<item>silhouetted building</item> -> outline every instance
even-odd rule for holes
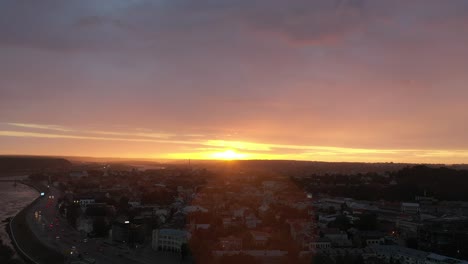
[[[445,217],[425,221],[418,231],[418,244],[419,248],[432,251],[441,254],[453,257],[464,258],[468,258],[468,217]]]
[[[138,244],[143,244],[145,236],[144,231],[144,227],[142,224],[138,224],[130,223],[130,221],[120,219],[113,222],[112,227],[112,240],[118,242],[127,243],[131,245]]]

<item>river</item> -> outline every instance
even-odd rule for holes
[[[28,186],[21,184],[17,184],[15,187],[13,182],[0,182],[0,219],[1,223],[0,232],[0,238],[3,242],[3,244],[7,245],[13,248],[9,237],[7,233],[5,228],[8,223],[2,222],[6,219],[10,217],[14,217],[17,213],[29,204],[36,198],[39,196],[38,192],[34,189]]]

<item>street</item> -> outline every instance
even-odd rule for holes
[[[101,264],[105,263],[128,264],[153,264],[157,258],[158,263],[180,263],[179,257],[175,255],[167,253],[152,251],[150,243],[144,246],[136,249],[130,249],[124,244],[114,244],[110,239],[102,238],[88,238],[70,226],[64,217],[60,216],[57,206],[57,199],[63,194],[56,188],[51,186],[49,191],[36,205],[32,207],[28,213],[27,221],[35,235],[45,244],[62,252],[66,257],[68,261],[79,260],[78,255],[88,258],[95,259],[97,263]]]

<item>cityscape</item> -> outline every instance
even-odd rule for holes
[[[0,0],[0,264],[415,264],[468,264],[468,18],[468,0],[68,0]]]
[[[18,254],[30,263],[296,263],[467,263],[468,253],[468,193],[464,192],[468,179],[468,166],[454,167],[443,167],[435,165],[340,163],[284,161],[191,161],[166,163],[112,162],[108,163],[33,157],[4,157],[0,161],[5,164],[23,163],[33,166],[29,176],[5,178],[4,182],[29,185],[41,194],[21,212],[9,220],[8,230]],[[24,167],[8,166],[10,173],[24,173]]]

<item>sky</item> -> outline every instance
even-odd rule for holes
[[[102,1],[88,0],[43,0],[39,1],[1,0],[0,5],[0,154],[173,159],[283,159],[306,160],[428,163],[468,163],[468,73],[468,0],[125,0]]]

